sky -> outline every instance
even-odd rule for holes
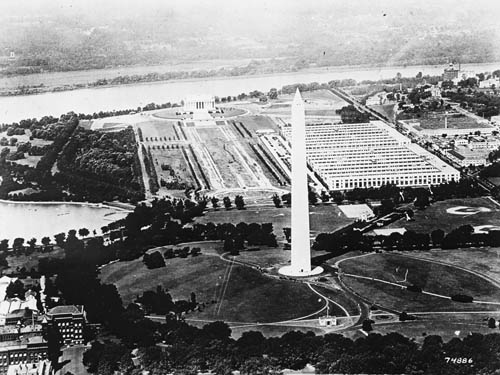
[[[370,11],[375,15],[385,12],[399,12],[407,7],[418,9],[433,7],[444,10],[450,16],[471,10],[482,10],[486,16],[493,15],[500,16],[500,2],[493,0],[442,0],[438,1],[428,0],[315,0],[308,1],[298,0],[164,0],[0,0],[0,10],[5,13],[18,15],[50,12],[67,13],[79,12],[106,13],[111,17],[117,14],[129,14],[140,13],[146,10],[157,10],[192,11],[226,9],[231,9],[249,12],[251,16],[270,11],[279,15],[280,11],[286,10],[294,12],[316,11],[321,12],[325,10],[331,11],[348,9],[352,13]]]

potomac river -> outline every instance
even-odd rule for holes
[[[218,96],[236,95],[256,90],[267,92],[271,88],[280,88],[285,85],[296,83],[325,82],[336,79],[352,78],[358,81],[394,78],[398,72],[407,77],[415,76],[419,71],[426,75],[441,75],[445,65],[434,65],[432,66],[380,67],[366,68],[330,67],[310,69],[302,72],[251,76],[179,80],[151,83],[123,85],[106,87],[74,90],[25,96],[0,97],[0,123],[11,123],[27,118],[39,118],[45,115],[57,116],[72,111],[79,113],[92,113],[102,111],[135,108],[153,102],[159,104],[169,102],[179,102],[186,97],[195,94],[210,94]],[[492,71],[500,68],[500,63],[489,63],[487,64],[462,64],[462,69],[479,72]],[[21,81],[26,84],[26,77]]]

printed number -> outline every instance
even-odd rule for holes
[[[462,357],[445,357],[445,359],[447,363],[460,364],[472,364],[473,362],[472,358]]]

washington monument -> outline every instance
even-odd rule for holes
[[[291,265],[283,267],[278,271],[282,274],[290,276],[310,276],[320,274],[323,270],[321,267],[311,268],[310,236],[309,213],[308,190],[308,182],[306,158],[306,143],[305,112],[304,103],[298,89],[297,90],[292,104],[291,115],[291,122],[292,132],[291,141],[292,145],[291,150],[291,173],[292,177],[291,181],[292,185],[291,190],[292,205],[291,214]]]

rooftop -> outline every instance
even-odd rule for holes
[[[83,314],[84,310],[83,311],[83,306],[69,305],[60,305],[62,306],[57,306],[51,309],[47,312],[47,315],[52,316],[56,315],[79,314]]]

